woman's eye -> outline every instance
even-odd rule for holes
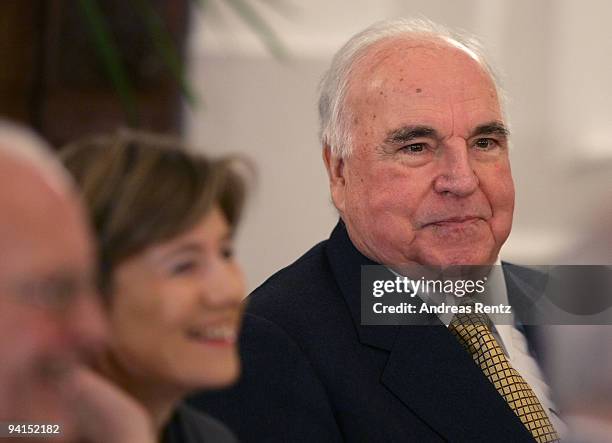
[[[480,138],[482,139],[477,139],[474,144],[478,149],[480,149],[485,150],[494,148],[497,144],[497,143],[494,139],[488,138]]]
[[[171,273],[175,275],[188,273],[194,271],[197,267],[197,263],[194,261],[184,261],[174,264],[171,268]]]
[[[424,152],[428,146],[424,143],[415,143],[403,147],[400,149],[404,152],[412,154],[418,154]]]
[[[234,256],[234,251],[233,247],[227,246],[228,247],[223,247],[221,250],[221,255],[224,259],[228,260],[233,258]]]

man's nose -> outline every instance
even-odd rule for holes
[[[434,190],[441,194],[451,194],[460,197],[464,197],[473,193],[479,187],[479,180],[474,170],[470,160],[469,149],[465,140],[459,140],[455,139],[448,143],[444,149],[440,161],[441,168],[440,173],[436,178],[434,182]]]

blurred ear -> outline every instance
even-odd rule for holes
[[[342,214],[344,210],[346,181],[344,175],[345,171],[344,167],[345,163],[343,158],[334,154],[330,146],[326,144],[323,148],[323,158],[328,175],[332,200],[338,211]]]

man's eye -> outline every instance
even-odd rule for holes
[[[64,278],[52,278],[39,281],[34,281],[25,283],[19,286],[18,291],[21,300],[38,306],[51,308],[58,311],[66,309],[78,295],[91,290],[91,283],[87,280],[79,281],[78,279]]]
[[[489,138],[480,138],[482,139],[477,139],[474,144],[476,148],[484,150],[491,149],[497,146],[497,144],[496,140]]]
[[[401,151],[411,154],[418,154],[424,152],[428,146],[424,143],[415,143],[403,147],[402,146]]]

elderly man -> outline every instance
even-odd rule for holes
[[[332,199],[341,219],[329,239],[315,246],[297,261],[273,276],[249,296],[242,340],[245,376],[234,390],[214,396],[201,395],[192,401],[231,424],[244,441],[286,442],[339,441],[395,442],[466,441],[548,442],[557,440],[550,405],[536,362],[528,351],[524,334],[515,328],[480,328],[475,338],[492,346],[472,356],[449,325],[442,321],[433,326],[373,326],[360,324],[360,266],[379,264],[396,269],[406,266],[492,265],[497,262],[500,249],[511,231],[514,191],[508,155],[508,136],[495,79],[476,47],[429,22],[396,20],[378,24],[353,37],[336,55],[322,83],[320,109],[323,158],[328,174]],[[519,296],[520,289],[508,282],[500,287],[500,298]]]
[[[16,436],[46,439],[63,434],[63,441],[86,438],[90,442],[145,442],[154,441],[149,421],[133,402],[124,397],[113,387],[81,365],[82,360],[101,348],[106,336],[106,325],[94,286],[95,263],[92,239],[80,203],[67,174],[46,149],[42,141],[25,129],[0,121],[0,252],[0,351],[2,358],[0,369],[0,437]],[[52,424],[49,428],[16,427],[19,423]]]

